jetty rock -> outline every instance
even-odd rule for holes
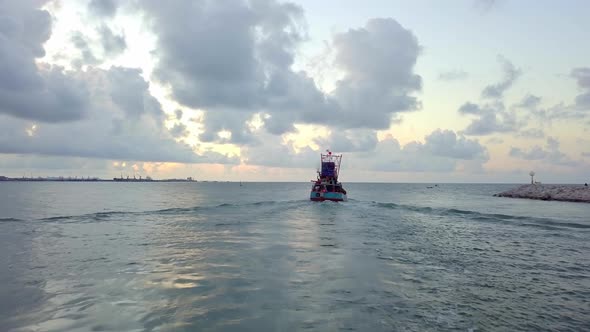
[[[554,185],[528,184],[500,193],[496,194],[493,196],[501,197],[522,198],[542,200],[566,201],[573,202],[583,202],[590,203],[590,187],[582,185]]]

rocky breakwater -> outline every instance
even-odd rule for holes
[[[590,203],[590,187],[582,185],[552,185],[528,184],[494,195],[498,197],[525,198],[531,199],[563,201],[578,202],[583,202]]]

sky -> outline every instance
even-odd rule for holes
[[[413,1],[369,0],[365,1],[185,0],[0,0],[0,175],[15,177],[30,176],[100,177],[149,176],[156,179],[192,177],[197,180],[244,181],[308,181],[314,178],[321,153],[327,150],[343,154],[341,182],[466,182],[515,183],[529,181],[529,171],[534,170],[538,181],[550,183],[590,183],[590,45],[587,41],[589,1],[520,1],[498,0]]]

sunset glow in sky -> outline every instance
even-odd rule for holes
[[[193,177],[198,180],[259,181],[307,181],[313,178],[321,153],[327,149],[343,154],[342,182],[526,182],[530,170],[535,170],[540,181],[558,183],[590,183],[590,45],[587,41],[589,1],[519,1],[497,0],[432,1],[370,1],[178,0],[0,0],[0,176],[93,176],[109,178],[122,174],[169,178]]]

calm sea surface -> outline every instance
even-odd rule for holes
[[[343,203],[313,203],[308,201],[309,183],[170,183],[18,183],[0,182],[0,331],[435,331],[444,330],[471,331],[590,331],[590,204],[523,200],[491,196],[514,185],[441,185],[430,190],[423,184],[345,184],[351,201]]]

